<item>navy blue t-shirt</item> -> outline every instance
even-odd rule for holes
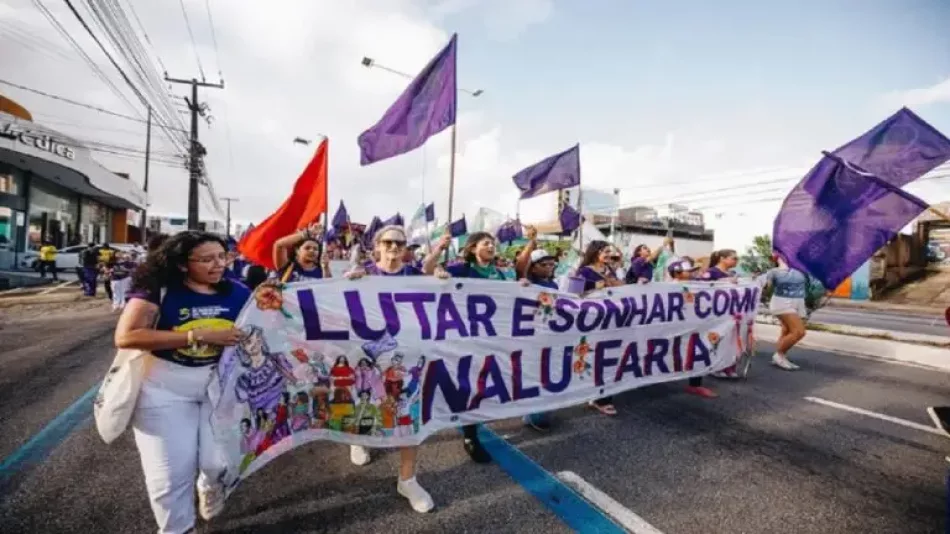
[[[711,281],[715,281],[732,277],[729,273],[723,271],[716,266],[710,268],[704,273],[699,277],[703,280]]]
[[[138,292],[130,294],[129,299],[139,298],[161,306],[157,330],[184,332],[196,329],[207,329],[222,330],[232,328],[240,312],[251,295],[250,290],[244,285],[233,283],[230,291],[226,294],[201,294],[183,286],[168,289],[163,299],[159,305],[159,295],[149,295]],[[199,345],[194,348],[189,346],[177,349],[152,351],[155,356],[172,362],[191,367],[199,367],[217,363],[223,351],[223,347],[211,345]]]
[[[295,262],[292,265],[281,270],[281,280],[288,269],[293,269],[286,281],[287,283],[316,279],[320,279],[324,278],[322,268],[318,266],[310,270],[303,269],[305,268]]]

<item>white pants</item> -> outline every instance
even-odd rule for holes
[[[124,308],[125,304],[127,290],[129,287],[132,279],[128,277],[121,280],[111,280],[110,283],[112,289],[113,295],[112,305],[114,310],[118,310]]]
[[[206,389],[212,377],[213,366],[192,368],[155,358],[148,375],[143,382],[132,423],[136,444],[140,455],[151,506],[161,534],[184,534],[194,528],[196,520],[195,487],[204,488],[210,487],[224,471],[222,457],[215,446],[210,422],[212,407]]]

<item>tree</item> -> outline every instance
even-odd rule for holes
[[[740,266],[742,270],[750,274],[756,275],[767,271],[774,266],[771,259],[772,253],[772,241],[770,235],[760,235],[754,237],[752,246],[747,247],[745,253],[740,256]]]

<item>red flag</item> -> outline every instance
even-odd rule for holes
[[[250,261],[271,270],[275,270],[279,267],[273,264],[273,245],[280,238],[302,229],[316,221],[327,210],[328,202],[328,140],[324,139],[319,146],[313,158],[297,180],[290,196],[273,214],[245,234],[238,245],[238,250]]]

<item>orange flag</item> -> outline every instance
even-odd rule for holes
[[[276,241],[317,221],[321,214],[326,212],[328,204],[328,140],[324,139],[319,146],[313,158],[297,180],[289,198],[269,217],[244,235],[238,245],[238,249],[249,261],[275,271],[279,266],[274,265],[273,256],[273,246]]]

